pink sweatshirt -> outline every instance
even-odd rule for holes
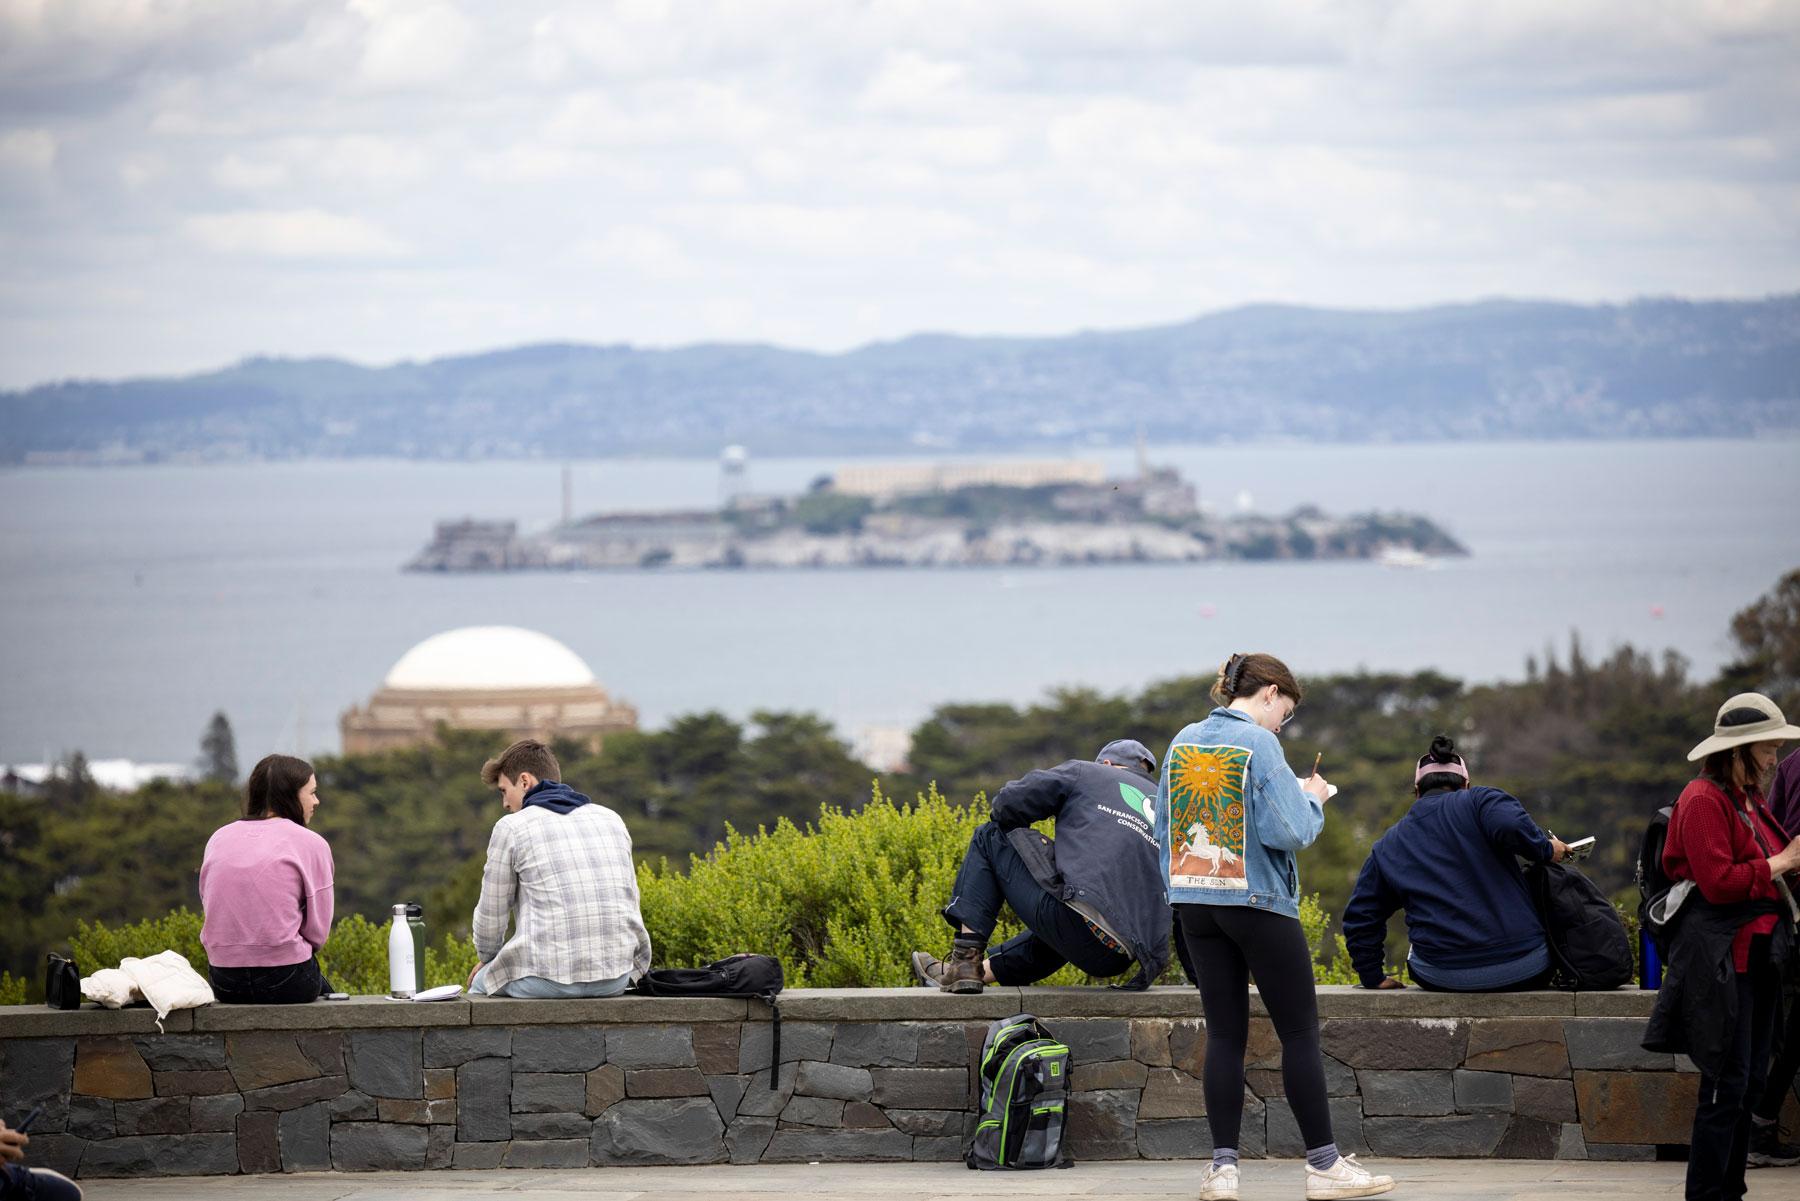
[[[326,941],[333,915],[333,862],[329,845],[320,835],[285,818],[236,821],[217,830],[208,841],[198,881],[204,914],[201,939],[211,965],[221,967],[285,966],[305,962]]]

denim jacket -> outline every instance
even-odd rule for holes
[[[1298,918],[1297,852],[1312,843],[1324,827],[1322,805],[1303,789],[1284,757],[1278,737],[1239,711],[1219,707],[1203,720],[1183,728],[1166,753],[1157,807],[1157,835],[1169,903],[1237,904]]]

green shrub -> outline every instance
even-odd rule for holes
[[[24,978],[13,977],[10,972],[0,971],[0,1005],[22,1005],[28,1003],[28,981]]]

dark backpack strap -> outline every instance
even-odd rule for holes
[[[770,1072],[770,1089],[774,1092],[777,1088],[777,1081],[781,1059],[781,1022],[779,1004],[776,994],[770,992],[762,998],[770,1007],[772,1011],[771,1029],[772,1057]]]

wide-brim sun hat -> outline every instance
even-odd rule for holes
[[[1689,761],[1698,761],[1715,752],[1744,744],[1767,741],[1783,741],[1800,739],[1800,728],[1788,723],[1780,708],[1768,697],[1755,693],[1741,693],[1726,700],[1717,712],[1713,734],[1694,747],[1687,756]]]

